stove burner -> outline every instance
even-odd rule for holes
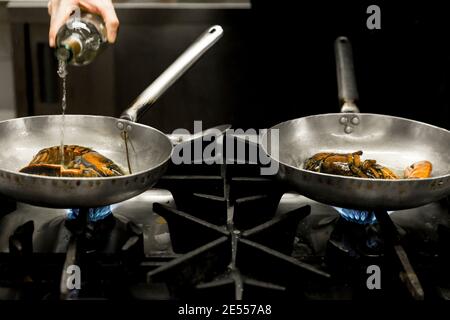
[[[349,209],[336,207],[333,207],[344,219],[350,222],[352,222],[360,224],[372,224],[376,223],[376,218],[374,212],[370,211],[366,211],[353,209]]]
[[[337,207],[333,207],[344,219],[350,222],[352,222],[360,224],[375,224],[377,221],[376,216],[374,211],[360,210],[343,208]],[[388,211],[388,214],[390,214],[394,211]]]
[[[95,222],[105,219],[108,216],[112,214],[112,207],[110,206],[102,206],[104,207],[90,208],[88,210],[88,221]],[[67,216],[67,220],[72,220],[76,219],[79,215],[80,211],[80,209],[68,209]]]
[[[111,231],[113,230],[116,223],[115,219],[112,213],[111,206],[94,208],[69,209],[65,223],[66,228],[74,235],[78,237],[79,242],[86,250],[95,250],[100,249],[106,245],[110,236]]]
[[[363,224],[351,222],[345,219],[340,218],[337,222],[332,233],[331,233],[329,241],[329,248],[333,248],[341,252],[342,255],[355,258],[366,257],[378,257],[382,255],[384,244],[380,233],[378,224]],[[332,259],[331,263],[335,263],[336,259]]]
[[[352,213],[361,213],[361,211],[342,210],[343,214],[351,212],[347,217],[340,218],[337,222],[335,228],[331,234],[327,248],[327,262],[333,269],[335,274],[357,281],[363,276],[368,266],[375,265],[386,271],[392,275],[398,275],[397,279],[392,278],[392,281],[401,281],[413,299],[422,300],[424,297],[424,292],[420,282],[401,243],[405,232],[397,227],[391,219],[387,211],[376,211],[372,213],[375,217],[369,219],[367,215],[360,215],[356,216]],[[362,285],[359,295],[371,294]],[[375,223],[362,224],[363,220],[375,221]]]

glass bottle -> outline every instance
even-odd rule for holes
[[[105,25],[101,17],[92,13],[82,12],[80,14],[74,15],[61,27],[56,36],[56,55],[58,59],[64,61],[68,64],[79,66],[86,65],[93,61],[98,54],[105,46],[107,42],[106,29]]]

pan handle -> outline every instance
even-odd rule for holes
[[[141,93],[129,108],[122,113],[121,118],[127,120],[135,122],[148,110],[165,91],[189,69],[206,51],[220,39],[223,34],[222,26],[216,25],[209,28],[188,48],[151,84]]]
[[[353,60],[352,47],[348,37],[338,37],[335,42],[335,50],[336,66],[338,87],[338,91],[340,103],[342,103],[341,112],[347,112],[360,113],[359,109],[356,104],[359,97],[356,83]]]

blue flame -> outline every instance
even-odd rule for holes
[[[111,214],[112,214],[112,207],[110,206],[102,206],[104,207],[91,208],[89,209],[88,218],[89,221],[94,222],[99,221],[105,218]],[[77,218],[79,214],[79,209],[68,209],[67,212],[67,218],[68,220],[72,220]]]
[[[370,211],[365,211],[359,210],[334,207],[342,217],[348,221],[353,222],[360,224],[373,224],[377,222],[374,212]]]
[[[374,212],[372,211],[368,211],[352,209],[341,208],[337,207],[333,207],[342,217],[348,221],[353,222],[360,224],[373,224],[377,222],[377,220]],[[390,214],[394,211],[388,211],[387,210],[388,214]]]

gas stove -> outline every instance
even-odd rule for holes
[[[450,267],[450,223],[449,200],[445,199],[419,208],[392,212],[360,212],[331,207],[292,192],[272,177],[260,175],[260,165],[251,161],[227,163],[219,164],[192,164],[172,165],[156,187],[132,199],[107,207],[83,210],[42,208],[3,199],[0,215],[0,300],[26,300],[95,299],[156,300],[190,299],[223,301],[294,297],[300,300],[424,299],[433,300],[450,299],[450,278],[445,271]],[[74,270],[80,272],[79,284],[71,286]]]

